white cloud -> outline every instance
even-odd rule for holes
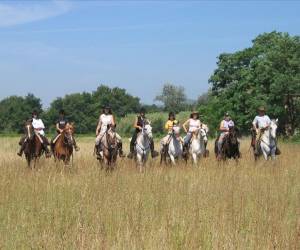
[[[22,24],[36,21],[41,20],[60,15],[67,12],[72,8],[70,2],[62,1],[54,1],[48,2],[44,1],[36,2],[24,2],[4,3],[0,3],[0,27],[8,27]]]

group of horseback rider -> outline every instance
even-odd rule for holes
[[[165,148],[167,146],[173,133],[179,138],[183,145],[183,157],[187,154],[190,142],[194,133],[205,125],[200,121],[199,112],[194,111],[190,114],[190,118],[183,123],[182,127],[186,134],[185,138],[180,137],[180,123],[176,118],[175,113],[170,112],[167,122],[165,124],[165,130],[167,131],[167,135],[162,140],[162,144]],[[69,122],[65,115],[64,110],[60,110],[58,119],[56,123],[56,131],[57,133],[50,144],[44,133],[45,126],[41,118],[40,119],[37,111],[33,111],[32,116],[27,122],[31,123],[36,136],[38,137],[47,156],[51,155],[47,145],[51,145],[51,149]],[[101,139],[108,129],[115,129],[116,127],[115,119],[109,106],[104,106],[101,114],[99,118],[96,130],[96,140],[95,144],[98,149],[97,154],[99,158],[101,149],[100,143]],[[270,126],[271,121],[264,107],[260,107],[258,110],[258,114],[254,119],[252,124],[253,126],[253,131],[255,131],[256,137],[252,144],[255,154],[259,154],[259,143],[262,132]],[[135,118],[134,127],[135,129],[130,142],[130,152],[127,157],[132,159],[134,155],[137,136],[146,124],[150,124],[150,122],[146,116],[146,111],[143,107]],[[221,151],[224,140],[229,133],[229,132],[235,125],[229,113],[225,113],[224,118],[221,122],[219,129],[219,136],[217,140],[218,158],[221,157]],[[116,133],[118,151],[120,157],[124,157],[122,146],[122,139],[120,135]],[[23,136],[19,143],[21,147],[17,155],[22,156],[27,140],[26,136]],[[154,148],[154,143],[152,138],[150,138],[150,149],[152,158],[158,156],[158,152]],[[77,152],[79,149],[74,138],[73,143],[74,148]],[[279,154],[279,148],[276,153]]]

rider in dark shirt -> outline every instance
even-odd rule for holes
[[[130,158],[132,158],[134,154],[135,146],[138,133],[142,130],[142,129],[148,122],[148,121],[145,115],[145,109],[143,108],[141,108],[140,113],[136,118],[134,125],[135,130],[131,139],[130,146],[130,152],[127,157]],[[152,138],[150,142],[150,147],[152,159],[153,158],[157,156],[158,156],[158,154],[154,149],[154,143]]]
[[[59,115],[59,117],[57,121],[56,122],[56,130],[57,134],[51,141],[51,147],[53,148],[57,139],[58,139],[60,135],[63,131],[66,126],[69,122],[67,118],[66,119],[64,110],[60,110]],[[73,145],[76,151],[79,151],[79,148],[76,143],[75,138],[73,138]]]

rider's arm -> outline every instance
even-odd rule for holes
[[[184,122],[182,126],[185,132],[187,133],[187,127],[185,126],[187,126],[189,122],[189,118],[188,120]]]
[[[143,129],[139,126],[138,126],[137,122],[138,124],[138,119],[136,116],[134,124],[134,128],[141,129]]]
[[[115,123],[116,125],[115,120],[115,119],[113,115],[112,116],[112,125],[111,123],[112,127],[115,127]]]
[[[220,124],[220,126],[219,130],[222,132],[226,132],[229,130],[223,126],[224,122],[223,124],[223,120]]]
[[[257,117],[255,117],[252,123],[253,129],[256,130],[257,130]]]
[[[56,123],[56,129],[61,132],[63,131],[63,130],[59,128],[59,123]]]
[[[100,128],[101,128],[102,123],[100,119],[99,120],[98,125],[97,126],[95,134],[96,132],[96,136],[98,136]]]
[[[165,130],[167,130],[168,132],[169,128],[169,122],[168,120],[165,124]]]

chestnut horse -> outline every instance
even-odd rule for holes
[[[56,140],[52,148],[52,152],[55,160],[62,160],[66,166],[68,164],[70,163],[71,156],[73,160],[73,149],[74,141],[73,136],[74,132],[74,128],[73,124],[67,124],[63,131]]]
[[[32,166],[31,165],[32,160],[34,160],[34,166],[32,167],[35,167],[37,161],[43,153],[44,152],[41,141],[40,140],[38,136],[36,135],[33,127],[31,121],[27,121],[25,124],[25,142],[24,154],[27,161],[28,167]]]

